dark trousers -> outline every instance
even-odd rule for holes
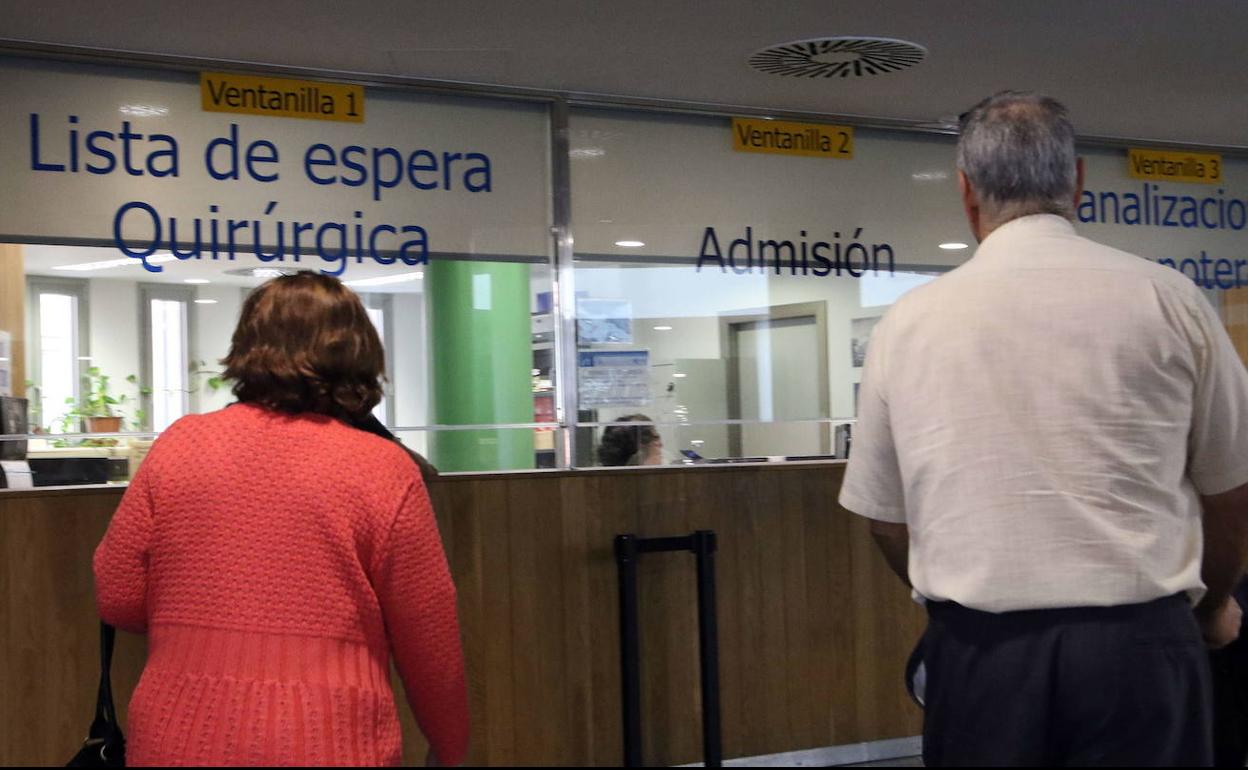
[[[1214,764],[1219,767],[1244,767],[1248,757],[1248,619],[1240,629],[1240,637],[1230,645],[1210,654],[1213,677],[1214,711]],[[1238,585],[1235,596],[1242,608],[1248,608],[1248,578]]]
[[[929,603],[925,639],[926,694],[923,757],[927,766],[1206,766],[1212,763],[1211,681],[1208,656],[1189,604],[1178,595],[1138,605],[1027,611],[998,614],[976,611],[951,603]]]
[[[1248,644],[1242,639],[1228,647],[1210,654],[1214,685],[1214,751],[1215,765],[1219,767],[1244,767],[1248,757]]]

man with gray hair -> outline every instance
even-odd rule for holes
[[[875,329],[864,371],[858,425],[840,499],[843,507],[872,519],[872,531],[890,565],[927,605],[924,757],[928,765],[1201,765],[1211,761],[1209,646],[1223,646],[1238,634],[1240,611],[1230,594],[1248,559],[1248,375],[1209,301],[1181,273],[1077,236],[1071,222],[1084,175],[1065,108],[1050,97],[1007,91],[987,99],[963,117],[957,155],[960,187],[968,222],[980,245],[968,263],[901,298]]]

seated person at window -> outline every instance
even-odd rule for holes
[[[601,443],[598,448],[599,463],[604,466],[662,465],[662,438],[652,425],[611,425],[603,431]],[[652,423],[651,417],[641,414],[634,414],[619,418],[617,422],[625,423],[629,422]]]

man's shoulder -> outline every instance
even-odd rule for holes
[[[1090,269],[1110,269],[1137,275],[1177,286],[1191,285],[1191,281],[1179,271],[1146,257],[1108,245],[1079,234],[1072,234],[1071,241],[1079,256],[1088,261]]]
[[[1000,257],[1006,256],[1005,264],[1015,269],[1059,269],[1072,273],[1110,273],[1115,281],[1124,282],[1138,281],[1145,282],[1190,296],[1199,295],[1200,290],[1188,276],[1171,265],[1100,242],[1069,228],[1064,230],[1039,233],[1016,233],[1008,239],[987,242],[981,247],[986,259],[979,259],[979,253],[963,267],[971,268],[967,273],[975,273],[975,265],[1001,264]]]
[[[1188,276],[1176,269],[1126,251],[1072,233],[1057,244],[1051,241],[1040,251],[1003,261],[994,258],[1000,255],[988,254],[982,260],[978,254],[967,262],[904,294],[887,311],[871,336],[876,340],[902,333],[967,306],[970,297],[982,301],[987,294],[1003,302],[1024,295],[1037,300],[1027,276],[1032,268],[1063,270],[1070,280],[1088,287],[1103,286],[1107,290],[1113,285],[1112,295],[1092,290],[1086,293],[1088,301],[1094,304],[1122,296],[1124,289],[1159,297],[1164,304],[1192,308],[1206,302],[1201,289]],[[1002,283],[999,271],[1003,269],[1016,272],[1017,279]]]
[[[969,261],[939,275],[933,280],[908,290],[893,303],[884,316],[884,320],[894,317],[904,317],[910,314],[926,312],[926,309],[934,303],[942,302],[950,293],[959,291],[957,284],[971,273],[971,262]]]
[[[1082,236],[1076,235],[1089,270],[1113,272],[1115,280],[1123,282],[1135,281],[1148,284],[1161,295],[1169,296],[1187,303],[1204,301],[1201,288],[1187,275],[1176,268],[1133,253],[1098,242]]]

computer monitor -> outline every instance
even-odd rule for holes
[[[26,399],[9,396],[0,396],[0,435],[12,436],[17,435],[24,436],[29,433],[28,416],[28,403]],[[26,460],[27,448],[27,442],[23,440],[0,440],[0,460]]]

